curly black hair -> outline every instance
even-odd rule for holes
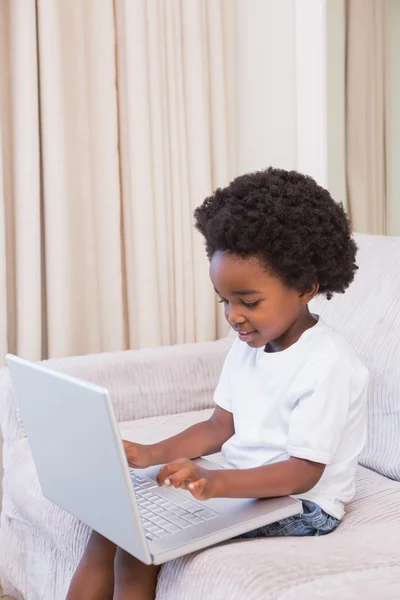
[[[224,251],[243,257],[257,256],[268,270],[277,276],[288,286],[303,292],[309,291],[315,283],[319,284],[319,294],[325,294],[328,300],[335,293],[343,293],[353,280],[357,267],[355,260],[357,248],[351,232],[350,222],[342,204],[334,201],[328,191],[320,186],[310,177],[299,173],[271,167],[265,170],[251,173],[237,177],[227,187],[218,189],[195,210],[195,226],[204,235],[207,254],[210,260],[216,251]]]

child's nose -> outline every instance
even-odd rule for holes
[[[245,321],[244,317],[240,314],[240,309],[232,307],[233,306],[227,306],[225,312],[226,318],[229,322],[230,324],[234,326],[238,326],[244,323]]]

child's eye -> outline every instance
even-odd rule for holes
[[[226,299],[220,298],[218,300],[219,303],[228,304],[228,301]]]
[[[260,301],[251,302],[249,303],[242,301],[244,306],[251,309],[251,308],[255,308],[259,303]]]

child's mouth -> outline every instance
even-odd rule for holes
[[[238,335],[241,341],[248,342],[252,341],[256,334],[257,333],[256,330],[251,330],[253,331],[238,331]]]

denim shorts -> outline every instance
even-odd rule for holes
[[[297,515],[283,519],[277,522],[270,524],[236,537],[233,539],[238,539],[289,536],[319,536],[331,533],[339,525],[339,520],[323,511],[318,505],[310,501],[302,500],[303,512]]]

